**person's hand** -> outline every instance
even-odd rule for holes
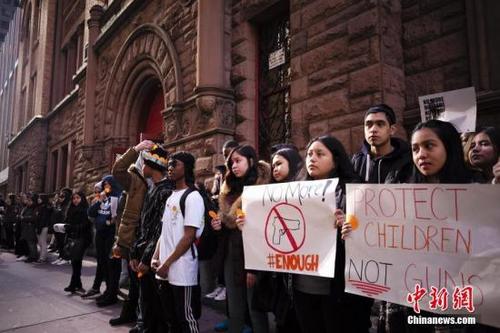
[[[211,224],[212,228],[216,231],[218,231],[222,229],[222,226],[220,218],[214,218],[213,220],[212,218]]]
[[[143,140],[143,141],[138,144],[139,145],[134,146],[134,150],[137,152],[143,151],[144,150],[148,150],[152,149],[155,145],[155,144],[153,141],[149,140]]]
[[[166,263],[166,262],[160,266],[157,270],[156,273],[159,277],[163,278],[167,278],[168,277],[169,267]]]
[[[345,222],[345,216],[344,212],[340,209],[336,209],[334,213],[335,219],[335,227],[337,228],[341,228]]]
[[[121,249],[118,245],[114,245],[112,249],[112,257],[115,258],[122,258],[123,255]]]
[[[129,265],[131,269],[135,272],[138,272],[138,265],[139,263],[137,259],[132,259],[131,261],[130,259]]]
[[[236,224],[239,230],[241,231],[243,228],[245,224],[246,220],[246,219],[244,215],[242,217],[240,214],[240,216],[236,218]]]
[[[341,232],[341,236],[342,240],[345,240],[349,235],[352,230],[352,226],[350,222],[345,222],[342,226]]]
[[[160,266],[160,260],[158,259],[152,259],[151,262],[151,270],[156,271],[157,271]]]
[[[140,262],[137,267],[138,271],[139,272],[143,274],[147,273],[149,270],[150,269],[149,266],[145,265],[144,263]]]
[[[492,171],[493,171],[494,178],[493,182],[496,184],[500,184],[500,156],[497,162],[493,167]]]
[[[255,284],[257,280],[257,276],[255,274],[251,273],[247,273],[246,276],[246,282],[247,288],[252,288]]]

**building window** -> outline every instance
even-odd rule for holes
[[[288,142],[291,136],[290,93],[290,26],[289,13],[273,18],[274,19],[259,26],[259,104],[258,122],[259,130],[258,144],[259,156],[266,159],[270,154],[270,148],[273,144]]]
[[[30,35],[31,17],[31,4],[29,4],[27,10],[25,14],[23,28],[23,57],[25,62],[27,61],[29,53],[30,47],[30,39],[31,33]]]
[[[30,94],[27,113],[27,121],[31,120],[33,118],[34,114],[34,109],[36,105],[36,84],[37,74],[35,73],[32,77],[30,81]]]
[[[52,150],[50,157],[50,167],[47,173],[50,178],[48,184],[48,191],[57,191],[64,187],[73,187],[73,181],[72,177],[74,164],[74,148],[77,141],[72,141],[62,145],[57,148]]]
[[[15,175],[15,188],[17,193],[26,192],[28,191],[28,162],[25,162],[25,163],[15,169],[14,173]]]

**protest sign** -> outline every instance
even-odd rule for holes
[[[346,292],[384,300],[412,307],[419,306],[422,310],[450,314],[468,314],[474,316],[478,322],[500,327],[498,312],[500,305],[500,206],[498,202],[500,195],[500,186],[472,184],[367,185],[347,184],[347,220],[356,221],[356,226],[346,240],[346,265],[345,270]],[[435,303],[440,296],[441,302]]]
[[[328,180],[308,181],[252,186],[245,186],[242,196],[242,206],[246,220],[242,233],[244,245],[245,267],[247,269],[296,273],[316,276],[333,277],[335,269],[336,240],[337,230],[334,226],[335,194],[338,179],[326,179]]]
[[[419,96],[419,104],[421,112],[421,118],[423,122],[430,119],[437,119],[450,122],[456,127],[459,132],[471,132],[475,131],[476,123],[476,96],[474,87],[467,88],[423,96]]]

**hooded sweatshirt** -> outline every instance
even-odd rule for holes
[[[409,145],[404,141],[398,138],[391,138],[391,144],[394,149],[389,154],[379,157],[373,158],[370,154],[370,146],[365,140],[363,143],[362,150],[353,156],[352,161],[355,173],[366,183],[401,183],[406,182],[411,175],[412,167],[412,163]]]
[[[111,193],[107,193],[107,197],[94,203],[88,210],[88,216],[94,218],[95,227],[97,231],[106,231],[111,233],[115,233],[115,227],[113,224],[112,219],[117,216],[118,200],[121,194],[122,190],[121,186],[117,183],[113,176],[109,175],[103,178],[103,188],[105,181],[111,185]]]

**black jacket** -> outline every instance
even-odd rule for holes
[[[88,218],[87,213],[87,209],[84,205],[74,206],[72,203],[68,209],[65,221],[65,230],[68,236],[68,237],[76,239],[83,239],[88,246],[92,241],[92,225]]]
[[[352,161],[355,173],[366,183],[402,183],[407,181],[411,175],[412,171],[412,163],[410,150],[408,144],[403,140],[396,138],[391,138],[391,144],[394,148],[392,152],[386,155],[374,159],[369,155],[370,147],[366,141],[363,142],[363,146],[361,151],[353,156]],[[368,163],[368,178],[366,169]]]
[[[165,179],[155,184],[154,188],[147,192],[141,213],[140,229],[138,227],[138,234],[131,252],[131,259],[135,259],[149,266],[154,253],[157,241],[161,234],[162,227],[162,223],[161,219],[165,208],[166,201],[171,194],[174,187],[171,181]]]

